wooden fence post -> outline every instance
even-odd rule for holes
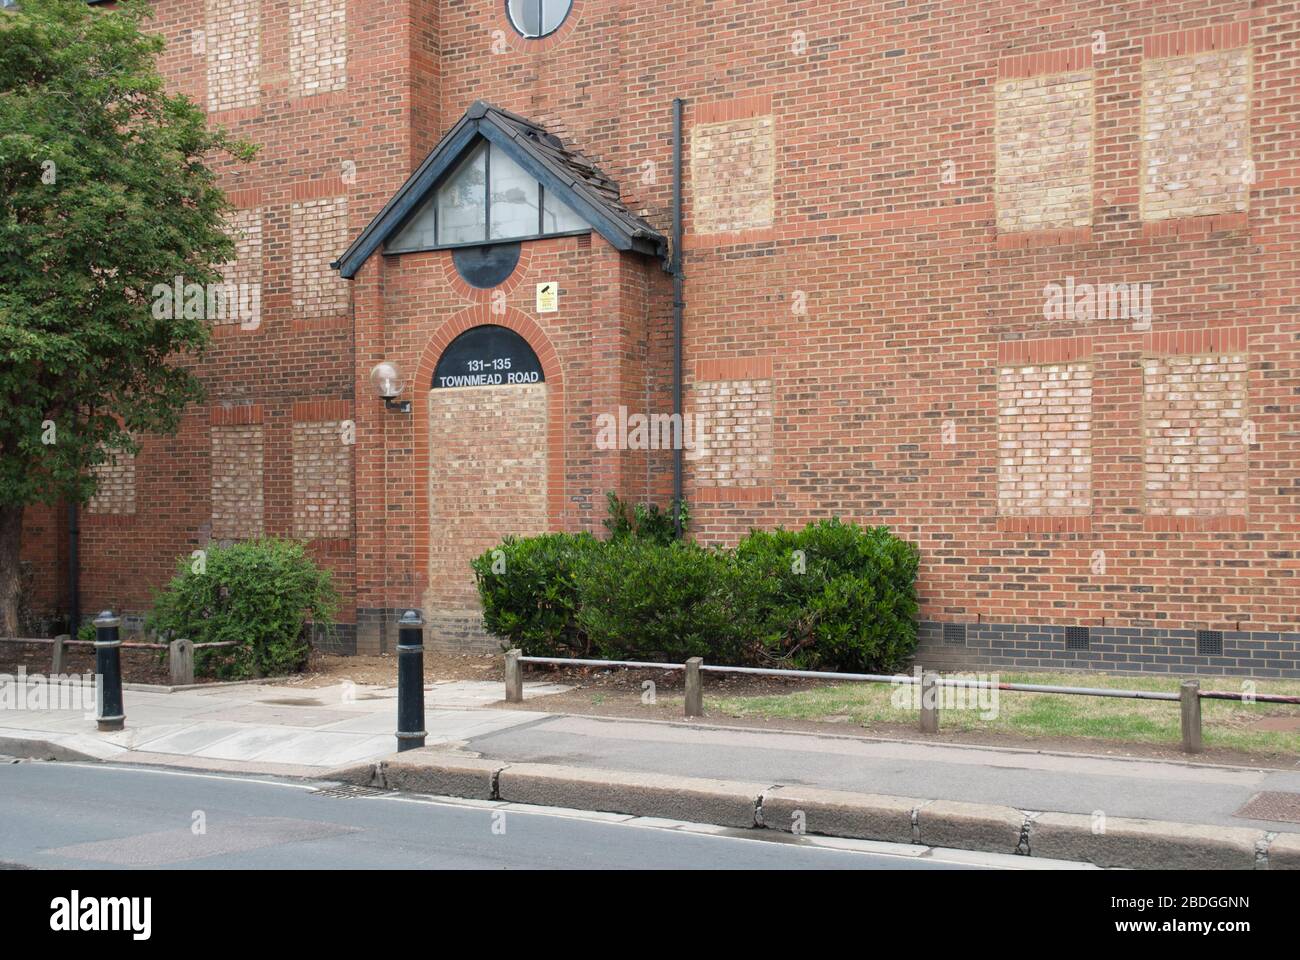
[[[193,641],[186,639],[176,639],[169,644],[170,683],[174,686],[192,685],[194,681]]]
[[[922,733],[938,733],[939,726],[938,675],[933,672],[923,672],[921,680],[921,696],[919,726]]]
[[[1199,682],[1195,680],[1182,681],[1180,686],[1182,747],[1185,752],[1196,753],[1202,751],[1202,731],[1201,706],[1199,692]]]
[[[685,661],[685,717],[699,717],[704,715],[702,681],[701,673],[702,657],[692,657]]]
[[[513,703],[523,702],[522,679],[522,665],[519,660],[522,651],[513,648],[505,653],[505,701]]]

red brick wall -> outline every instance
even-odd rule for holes
[[[268,145],[254,167],[225,176],[263,210],[263,326],[222,336],[204,370],[217,402],[258,402],[267,409],[266,525],[287,533],[292,520],[289,414],[295,400],[356,397],[355,590],[348,602],[367,612],[418,604],[427,586],[427,453],[420,450],[422,382],[411,381],[415,415],[390,414],[371,396],[366,376],[382,358],[423,373],[440,330],[479,305],[492,323],[491,296],[456,285],[446,252],[372,258],[351,284],[351,314],[293,322],[290,218],[294,199],[345,196],[353,236],[475,98],[541,121],[620,182],[627,205],[668,234],[671,208],[671,98],[686,97],[686,362],[688,411],[718,382],[751,376],[700,376],[700,365],[738,361],[770,370],[770,484],[718,485],[715,472],[686,462],[697,538],[731,542],[753,525],[797,524],[832,515],[891,526],[920,545],[923,619],[1295,631],[1297,586],[1297,399],[1300,384],[1297,185],[1300,4],[1278,0],[1157,0],[1148,3],[979,0],[937,5],[862,2],[625,4],[581,0],[556,37],[526,42],[512,33],[499,0],[347,3],[347,91],[292,99],[287,3],[261,3],[262,106],[214,116]],[[591,422],[600,411],[669,409],[671,296],[660,266],[612,251],[597,237],[529,243],[504,301],[539,353],[549,348],[564,382],[554,437],[562,438],[561,495],[548,487],[555,529],[599,529],[604,489],[665,500],[671,487],[669,457],[595,450]],[[1244,447],[1199,459],[1202,475],[1225,459],[1229,487],[1245,474],[1245,504],[1179,518],[1157,506],[1149,485],[1160,464],[1154,412],[1148,360],[1216,354],[1244,358]],[[1001,370],[1076,363],[1088,367],[1088,499],[1038,511],[1000,510]],[[147,575],[114,585],[103,538],[86,547],[91,605],[144,602],[139,587],[200,538],[207,516],[207,449],[193,432],[148,444],[136,467],[136,515],[112,528]],[[1150,284],[1152,316],[1044,315],[1048,289],[1064,285]],[[159,29],[173,41],[167,66],[180,88],[204,97],[207,70],[189,50],[199,2],[159,2]],[[1214,143],[1188,165],[1159,125],[1181,118],[1169,78],[1197,77]],[[1215,101],[1216,90],[1235,91],[1248,65],[1248,143],[1240,143],[1241,105]],[[533,283],[560,282],[560,312],[536,314]],[[363,649],[383,643],[379,629],[365,631]]]
[[[430,82],[424,78],[414,94],[412,49],[427,49],[432,3],[391,0],[254,0],[232,4],[187,0],[158,0],[153,28],[169,42],[161,64],[173,87],[209,109],[211,120],[262,146],[257,159],[248,165],[215,158],[238,214],[237,225],[260,224],[259,244],[241,243],[241,252],[259,252],[256,263],[240,261],[228,280],[261,282],[260,315],[254,324],[221,324],[200,370],[209,394],[208,408],[191,411],[176,438],[146,438],[134,469],[134,514],[82,512],[82,612],[109,606],[130,613],[147,611],[153,591],[170,576],[176,559],[213,539],[212,436],[219,410],[255,403],[262,413],[262,529],[265,534],[294,535],[294,405],[325,399],[353,408],[355,370],[351,292],[328,265],[409,174],[413,155],[411,103],[418,96],[424,128],[436,124]],[[65,537],[63,512],[30,510],[25,529],[25,554],[39,559],[35,606],[66,611],[66,573],[54,567],[50,537]],[[344,596],[343,621],[353,621],[353,539],[332,537],[312,542],[312,550],[334,569]],[[232,53],[239,83],[220,89],[240,101],[234,108],[209,99],[209,65],[222,52]],[[255,49],[243,37],[223,45],[222,29],[237,14],[256,17],[258,42]],[[339,227],[316,209],[345,218]],[[346,46],[345,63],[337,62],[341,42]]]

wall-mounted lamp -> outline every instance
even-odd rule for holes
[[[403,392],[405,384],[400,371],[395,364],[388,362],[381,362],[372,369],[370,377],[377,395],[384,400],[386,408],[404,413],[410,413],[412,409],[411,401],[397,401],[397,397]]]

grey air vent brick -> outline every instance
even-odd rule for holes
[[[1221,656],[1223,652],[1223,631],[1207,630],[1198,630],[1196,635],[1197,645],[1197,654],[1201,656]]]

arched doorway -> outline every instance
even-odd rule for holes
[[[548,383],[538,355],[520,334],[506,326],[483,324],[464,331],[446,346],[436,363],[431,382],[420,385],[428,390],[429,518],[428,588],[424,603],[434,640],[439,646],[477,650],[492,649],[496,643],[483,631],[480,605],[469,562],[508,535],[529,536],[548,530]]]

